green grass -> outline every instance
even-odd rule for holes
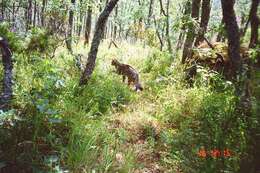
[[[233,113],[235,99],[233,93],[233,84],[223,80],[221,76],[206,69],[201,69],[193,87],[188,87],[184,79],[183,67],[177,53],[173,60],[168,53],[140,45],[132,45],[122,42],[119,49],[113,47],[109,50],[107,40],[101,46],[97,59],[97,65],[93,75],[88,85],[82,87],[78,86],[81,73],[76,67],[73,60],[65,48],[60,48],[53,59],[40,57],[38,53],[29,55],[21,54],[16,54],[15,71],[15,78],[13,107],[16,115],[22,118],[20,129],[27,127],[25,131],[21,130],[21,138],[16,138],[20,142],[27,140],[33,142],[36,150],[29,150],[34,162],[42,163],[41,156],[45,154],[40,151],[39,141],[48,145],[49,149],[57,155],[59,159],[56,164],[73,172],[116,172],[125,173],[139,171],[149,171],[176,172],[180,169],[184,172],[197,172],[205,169],[209,166],[208,171],[215,172],[220,170],[232,172],[237,169],[239,158],[245,147],[244,141],[245,137],[243,133],[245,128],[242,119],[234,119]],[[111,61],[114,57],[122,62],[130,64],[140,72],[140,78],[145,91],[137,93],[122,82],[122,77],[112,72]],[[233,157],[224,161],[211,159],[202,160],[197,157],[196,153],[200,147],[217,148],[221,149],[226,147],[231,149],[236,153]],[[74,49],[75,53],[80,53],[84,55],[83,61],[85,64],[88,49],[79,44]],[[3,140],[1,144],[9,144],[14,147],[13,139],[7,133],[3,133]],[[232,139],[241,139],[240,144],[234,143]],[[222,129],[226,127],[231,130],[227,132]],[[10,154],[15,152],[10,146]],[[24,150],[20,154],[24,154]]]

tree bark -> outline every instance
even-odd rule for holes
[[[27,14],[26,29],[29,30],[32,24],[32,0],[28,0]]]
[[[12,13],[12,27],[14,30],[15,26],[16,15],[15,8],[16,4],[17,3],[13,2]]]
[[[148,27],[150,27],[151,23],[151,21],[153,13],[154,4],[154,0],[150,0],[149,9],[147,20]]]
[[[200,31],[198,37],[197,37],[195,42],[195,46],[197,46],[202,42],[204,41],[204,36],[207,30],[208,25],[210,17],[211,6],[210,2],[211,4],[210,0],[203,0],[202,3],[201,22],[200,20]]]
[[[192,55],[192,50],[193,44],[195,37],[195,29],[194,27],[190,27],[188,32],[186,38],[184,45],[183,53],[182,58],[182,63],[185,63],[186,59],[191,57]],[[193,0],[192,2],[192,6],[191,17],[197,21],[198,21],[199,16],[200,6],[201,0]]]
[[[169,10],[170,0],[167,0],[166,7],[166,16],[167,14],[166,19],[166,32],[167,44],[169,53],[172,54],[172,48],[170,34],[170,17]]]
[[[5,15],[5,5],[4,0],[2,0],[1,7],[1,17],[0,21],[4,21],[5,17],[4,13]]]
[[[36,24],[36,19],[37,15],[36,17],[37,13],[37,2],[38,1],[34,0],[34,10],[33,21],[33,25],[35,28]]]
[[[162,0],[159,0],[160,6],[161,15],[162,13],[164,16],[168,16],[167,15],[163,7],[163,5]]]
[[[233,0],[221,0],[222,6],[223,16],[223,20],[227,34],[228,40],[228,54],[231,61],[231,65],[232,75],[234,77],[240,73],[241,72],[242,62],[240,55],[240,39],[239,28],[236,19],[234,8],[235,1]]]
[[[98,19],[96,24],[94,36],[91,46],[90,51],[88,55],[88,58],[87,63],[85,69],[81,77],[80,81],[80,85],[84,85],[87,84],[93,72],[95,67],[95,63],[98,50],[102,37],[106,23],[110,14],[116,5],[119,0],[110,0],[107,4],[105,8],[100,15]]]
[[[102,35],[102,39],[100,40],[106,39],[107,33],[107,27],[106,24]],[[105,1],[105,7],[108,3],[108,0]],[[102,12],[102,7],[101,10]],[[101,1],[102,3],[102,0]]]
[[[258,15],[257,17],[257,12],[260,1],[260,0],[252,0],[252,6],[250,12],[251,31],[251,35],[249,47],[251,48],[255,48],[259,43],[258,36],[258,30],[260,22]]]
[[[113,28],[113,32],[112,39],[115,40],[116,40],[117,36],[117,32],[118,28],[117,27],[117,23],[115,22],[115,24]],[[115,9],[115,18],[114,16],[115,21],[116,21],[116,20],[118,16],[118,6],[116,6]]]
[[[71,7],[69,11],[69,23],[67,37],[66,42],[67,48],[71,54],[72,53],[73,53],[72,47],[72,43],[73,27],[74,11],[75,10],[71,8],[75,8],[74,7],[76,0],[71,0]]]
[[[42,4],[41,15],[41,24],[43,28],[45,25],[45,13],[46,1],[48,0],[42,0]]]
[[[92,16],[92,9],[91,5],[89,5],[87,11],[86,25],[85,34],[85,40],[84,45],[89,44],[90,35],[91,31]]]
[[[251,127],[252,120],[249,119],[252,114],[252,105],[251,96],[252,90],[251,85],[252,81],[250,72],[252,68],[249,63],[249,68],[245,69],[242,68],[242,60],[240,56],[240,37],[239,28],[237,23],[234,9],[234,5],[235,1],[234,0],[230,1],[225,0],[221,0],[223,12],[223,18],[225,26],[227,32],[228,42],[228,54],[231,61],[231,67],[233,80],[235,81],[236,90],[236,94],[239,99],[236,106],[235,114],[242,117],[247,125],[247,150],[247,154],[242,157],[240,161],[240,169],[238,172],[242,173],[247,172],[258,172],[257,167],[259,164],[259,153],[258,149],[259,145],[255,145],[260,143],[258,135],[256,135],[256,129],[253,127]]]
[[[0,101],[0,109],[2,109],[6,110],[8,107],[9,102],[11,101],[12,95],[12,79],[13,77],[12,72],[13,66],[11,56],[12,58],[12,54],[10,50],[9,45],[6,39],[0,37],[0,44],[2,55],[2,61],[4,68],[3,88],[3,93],[1,94]]]
[[[185,37],[186,24],[185,26],[184,24],[181,28],[181,29],[178,40],[176,48],[178,50],[182,48]],[[187,15],[191,14],[191,2],[189,1],[187,1],[185,5],[182,20],[181,18],[182,23],[185,23],[185,19]]]
[[[82,28],[83,18],[82,5],[82,0],[80,0],[80,7],[79,16],[79,20],[78,33],[78,37],[82,36],[81,35]]]
[[[156,34],[160,42],[160,49],[162,52],[164,44],[163,39],[161,35],[158,27],[157,24],[155,17],[153,17],[154,19],[154,23],[156,31]]]

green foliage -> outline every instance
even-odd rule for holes
[[[166,52],[162,52],[158,50],[155,49],[147,59],[145,60],[143,70],[144,73],[149,73],[155,78],[161,76],[167,76],[170,72],[169,73],[169,68],[172,62],[171,56]]]
[[[37,28],[33,28],[29,33],[27,36],[26,40],[27,40],[26,50],[27,54],[29,54],[33,52],[37,52],[41,54],[42,55],[50,56],[54,56],[55,51],[59,45],[59,42],[58,38],[51,34],[51,33],[44,29]]]
[[[110,74],[106,76],[95,74],[92,79],[91,84],[82,89],[82,90],[79,94],[78,98],[77,98],[79,106],[82,106],[82,110],[83,109],[91,116],[102,115],[108,111],[112,106],[115,107],[125,104],[130,101],[131,97],[131,92],[127,86],[117,79],[113,78]]]
[[[8,161],[12,161],[11,159],[16,158],[18,164],[24,163],[24,161],[32,164],[27,165],[35,169],[43,169],[36,165],[43,164],[46,169],[54,170],[53,165],[58,165],[54,169],[57,170],[61,161],[59,157],[60,153],[59,148],[68,142],[65,135],[71,128],[69,120],[63,118],[57,105],[59,104],[60,98],[64,93],[65,89],[65,80],[68,79],[57,64],[48,59],[43,59],[40,57],[35,57],[29,58],[22,55],[16,55],[15,70],[16,68],[15,78],[13,107],[14,109],[11,117],[2,121],[7,126],[0,126],[3,142],[1,146],[6,146],[9,148],[0,148],[5,149],[4,160]],[[55,163],[49,165],[49,161],[54,160]],[[19,149],[17,151],[17,145]]]
[[[166,133],[175,140],[170,140],[164,137],[164,139],[171,147],[171,160],[177,160],[183,172],[217,172],[221,171],[234,172],[238,170],[239,166],[240,157],[247,147],[246,142],[246,127],[245,120],[237,115],[235,111],[237,100],[233,93],[233,88],[232,84],[227,83],[216,75],[210,75],[206,71],[200,71],[194,87],[195,88],[181,89],[171,86],[167,87],[164,92],[161,93],[159,99],[162,104],[163,102],[162,110],[163,109],[162,113],[157,116],[170,127],[174,127],[175,130]],[[212,157],[210,152],[218,149],[221,153],[221,156],[217,158]],[[207,156],[204,158],[197,155],[200,150],[206,150]],[[223,152],[227,149],[232,153],[230,157],[224,157]],[[240,143],[235,142],[234,139],[240,139]]]
[[[248,137],[247,129],[248,125],[235,111],[237,99],[234,95],[234,87],[232,83],[224,80],[220,74],[203,67],[198,67],[198,72],[193,87],[188,87],[184,80],[183,66],[180,64],[178,55],[174,61],[168,53],[153,49],[147,58],[148,53],[138,54],[137,58],[132,55],[137,49],[131,50],[128,56],[124,49],[117,52],[102,52],[93,75],[87,86],[77,86],[81,72],[75,67],[73,57],[62,52],[54,59],[42,58],[42,54],[47,54],[51,49],[50,45],[54,44],[46,31],[39,29],[33,29],[28,37],[28,45],[27,49],[30,55],[23,53],[15,53],[15,73],[14,98],[12,102],[13,109],[8,112],[0,112],[0,134],[2,138],[0,142],[1,150],[7,151],[0,157],[8,161],[17,157],[17,163],[33,163],[33,169],[41,171],[42,167],[37,165],[44,165],[43,169],[58,173],[65,166],[70,170],[77,172],[132,172],[139,167],[139,161],[136,157],[138,149],[129,146],[139,145],[147,153],[144,157],[160,154],[160,164],[174,173],[180,170],[184,172],[234,172],[238,170],[240,159],[247,146],[246,141]],[[121,76],[115,75],[110,70],[110,57],[113,57],[120,53],[126,63],[126,57],[135,66],[143,68],[140,76],[145,84],[145,90],[141,93],[134,93],[128,86],[121,82]],[[152,125],[146,122],[145,118],[138,120],[127,119],[125,125],[119,120],[125,118],[125,110],[136,119],[144,115],[153,119],[156,123]],[[216,149],[222,152],[228,148],[231,152],[231,156],[215,158],[210,155],[210,152]],[[204,148],[207,152],[207,158],[199,157],[198,152]],[[120,117],[117,123],[110,123],[119,113]],[[140,58],[144,59],[144,64],[139,63]],[[252,127],[257,127],[257,123],[252,123]],[[239,144],[233,139],[240,139]],[[131,127],[128,122],[135,125]],[[159,163],[159,159],[153,162]],[[255,116],[252,121],[256,121]]]
[[[234,86],[233,86],[232,82],[226,80],[225,81],[223,76],[217,72],[213,70],[209,70],[211,69],[207,67],[204,67],[197,65],[197,74],[195,78],[195,85],[199,87],[203,86],[204,87],[208,87],[216,91],[220,92],[224,92],[228,90],[234,90]]]
[[[218,94],[213,92],[206,95],[200,103],[200,108],[192,117],[186,117],[180,121],[180,130],[176,138],[177,139],[173,144],[174,151],[182,151],[179,154],[183,160],[183,164],[182,167],[185,172],[197,172],[200,170],[204,172],[213,172],[224,171],[233,172],[237,171],[239,163],[239,159],[245,148],[245,125],[243,119],[236,117],[234,112],[235,104],[234,98],[228,93]],[[217,158],[210,155],[210,152],[215,149],[220,151],[222,155]],[[201,149],[205,149],[207,153],[206,159],[198,156],[198,153]],[[224,157],[223,152],[228,148],[232,153],[230,157]],[[240,139],[239,143],[235,142],[234,139]]]
[[[35,25],[42,25],[25,32],[23,24],[27,25],[27,17],[19,15],[31,10],[27,8],[13,8],[13,6],[30,7],[27,1],[22,1],[19,5],[15,0],[2,1],[4,20],[12,20],[11,25],[4,22],[0,24],[0,37],[5,37],[10,44],[13,53],[14,67],[14,76],[13,97],[10,110],[6,112],[0,111],[0,173],[3,164],[2,160],[32,168],[34,172],[64,172],[64,166],[71,172],[116,172],[120,173],[135,172],[185,172],[189,173],[202,172],[237,172],[241,159],[249,147],[247,143],[250,138],[249,128],[256,129],[259,125],[257,114],[259,104],[258,97],[252,99],[252,116],[246,120],[236,112],[238,99],[234,93],[234,86],[231,82],[224,80],[221,74],[204,67],[198,67],[198,73],[194,79],[193,86],[189,86],[185,80],[184,67],[180,63],[180,56],[176,55],[175,60],[169,53],[157,50],[159,45],[158,34],[162,39],[162,44],[166,46],[165,28],[169,27],[171,41],[176,43],[178,36],[181,43],[185,38],[195,34],[200,30],[198,21],[191,17],[192,4],[190,0],[171,0],[168,9],[166,1],[152,1],[148,0],[140,1],[119,1],[116,8],[109,17],[106,38],[111,39],[116,32],[115,41],[119,47],[108,49],[104,38],[99,52],[94,73],[87,86],[78,86],[79,79],[82,72],[75,66],[74,58],[62,47],[57,54],[56,50],[65,36],[68,20],[68,11],[72,10],[77,19],[73,21],[73,30],[78,32],[79,27],[84,23],[84,16],[90,4],[94,16],[100,13],[107,1],[79,0],[73,5],[70,0],[62,1],[58,0],[46,1],[45,7],[42,1],[37,0],[33,2],[32,7],[37,7],[35,11],[43,17],[39,24],[37,15]],[[132,65],[137,69],[141,69],[140,79],[145,91],[137,93],[121,81],[121,77],[111,72],[111,58],[116,58],[125,63]],[[226,34],[221,20],[221,1],[213,1],[210,19],[206,36],[209,40],[218,33],[224,38]],[[240,25],[244,27],[250,6],[249,0],[238,0],[235,6]],[[72,48],[75,53],[87,54],[88,48],[76,46]],[[250,50],[251,59],[256,62],[259,55],[259,48]],[[212,150],[219,150],[222,155],[216,158],[210,155]],[[250,29],[242,41],[246,44],[250,38]],[[231,156],[224,157],[222,152],[227,149],[231,150]],[[206,158],[198,156],[199,150],[206,150]],[[9,28],[15,28],[21,35],[17,35]],[[0,67],[0,78],[4,77],[2,67]],[[124,39],[136,45],[125,44]],[[162,15],[163,9],[168,14]],[[170,26],[166,26],[168,18]],[[188,30],[194,31],[186,35]],[[155,3],[150,7],[150,1]],[[253,92],[259,92],[259,87]]]
[[[21,52],[23,50],[23,46],[21,38],[16,34],[15,33],[10,31],[10,24],[6,22],[4,22],[0,24],[0,37],[2,37],[6,39],[7,39],[8,42],[10,46],[11,51],[16,52]]]
[[[156,31],[152,29],[146,29],[144,35],[145,41],[148,43],[146,44],[152,47],[157,47],[159,45],[157,36],[156,35]]]
[[[260,49],[258,45],[256,48],[252,49],[249,50],[250,57],[254,63],[259,63],[260,61],[259,55],[260,53]]]
[[[16,57],[15,67],[16,71],[15,76],[14,96],[13,105],[16,109],[10,121],[17,121],[17,124],[9,129],[3,128],[1,132],[4,134],[2,143],[8,146],[18,145],[12,136],[19,130],[28,127],[28,129],[19,131],[21,143],[25,140],[29,141],[33,147],[27,151],[25,156],[23,151],[17,155],[23,160],[28,156],[28,162],[32,162],[34,156],[34,162],[45,164],[50,163],[41,160],[42,156],[47,157],[50,156],[42,151],[41,145],[45,146],[52,152],[56,152],[55,157],[57,157],[55,164],[60,164],[61,160],[65,160],[70,169],[80,170],[83,168],[88,170],[94,166],[99,170],[105,171],[110,169],[115,153],[110,153],[109,144],[113,145],[114,136],[110,132],[104,133],[106,130],[100,115],[103,115],[113,108],[120,108],[121,105],[126,104],[132,99],[132,91],[118,79],[109,74],[109,77],[95,73],[88,86],[81,88],[78,87],[79,75],[78,70],[73,64],[73,57],[61,55],[58,59],[44,59],[36,55],[32,55],[28,57],[21,54]],[[15,156],[15,147],[9,147],[9,154],[6,158]],[[100,158],[104,159],[99,162],[95,162]],[[9,130],[11,134],[5,133]]]
[[[242,155],[248,147],[247,143],[248,137],[247,130],[248,126],[245,119],[235,112],[236,105],[238,100],[234,94],[234,85],[230,82],[223,79],[222,75],[207,68],[198,67],[198,74],[196,75],[193,87],[186,88],[186,83],[183,79],[183,69],[176,61],[172,64],[175,68],[168,67],[166,71],[171,71],[163,79],[164,82],[149,82],[150,89],[152,90],[153,95],[152,99],[160,105],[156,110],[156,117],[163,123],[166,128],[161,132],[160,139],[161,144],[169,147],[166,153],[164,160],[165,167],[172,169],[178,165],[177,167],[184,172],[218,172],[222,171],[229,172],[236,172],[239,168],[240,160]],[[220,151],[221,156],[217,157],[211,156],[211,151],[215,150]],[[204,150],[208,153],[205,158],[199,156],[197,152]],[[224,156],[224,152],[228,149],[232,156]],[[146,70],[154,68],[146,64]],[[148,129],[147,133],[151,135],[154,134]],[[240,139],[239,144],[233,139]],[[152,69],[149,74],[153,74]]]

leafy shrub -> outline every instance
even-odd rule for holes
[[[197,73],[195,77],[195,85],[199,87],[201,86],[205,87],[209,87],[213,90],[220,92],[223,92],[229,90],[233,90],[234,88],[232,82],[223,79],[225,78],[219,73],[213,70],[209,70],[211,69],[207,67],[204,67],[197,65]]]
[[[59,41],[57,37],[51,34],[51,33],[44,29],[38,28],[33,28],[27,36],[26,41],[27,39],[27,43],[26,50],[28,54],[31,52],[38,52],[42,54],[44,54],[48,56],[54,56],[54,54],[56,50],[59,45]]]
[[[0,146],[8,146],[5,151],[5,157],[7,161],[14,158],[18,159],[18,163],[26,161],[29,163],[35,162],[36,163],[40,163],[45,165],[45,160],[42,158],[50,159],[49,157],[55,157],[59,158],[59,147],[65,145],[68,139],[64,136],[70,129],[69,121],[65,120],[61,114],[61,110],[58,109],[57,105],[59,102],[60,97],[65,89],[65,81],[66,77],[63,72],[57,65],[50,60],[37,57],[30,58],[20,55],[16,57],[17,61],[15,63],[15,78],[13,106],[14,110],[10,117],[5,119],[4,122],[8,126],[0,126],[5,145]],[[59,164],[61,159],[58,159],[55,164]],[[49,168],[47,164],[48,169],[52,169],[53,164]],[[51,156],[50,153],[56,153]],[[19,146],[19,150],[17,150],[17,146]],[[8,125],[8,124],[12,124],[12,126]]]
[[[254,63],[256,63],[260,64],[260,60],[259,56],[260,52],[260,48],[258,45],[256,48],[252,49],[249,50],[250,57]]]
[[[237,171],[239,163],[239,159],[246,147],[245,139],[246,125],[243,118],[235,113],[236,98],[234,96],[232,87],[221,91],[216,91],[209,87],[195,87],[190,89],[185,89],[178,91],[170,92],[166,88],[165,95],[161,96],[164,101],[164,112],[161,116],[161,119],[170,127],[177,129],[172,135],[175,140],[169,141],[172,147],[171,154],[172,160],[178,158],[181,168],[185,172],[218,172],[220,171],[233,172]],[[210,152],[218,149],[221,153],[221,156],[217,158],[213,157]],[[198,156],[198,152],[202,150],[206,150],[207,154],[205,158]],[[227,149],[232,152],[230,157],[224,157],[223,152]],[[233,140],[235,139],[240,139],[239,143]]]
[[[131,92],[128,87],[116,79],[112,77],[95,74],[92,79],[89,85],[88,85],[84,88],[82,90],[77,98],[78,103],[82,109],[86,111],[91,116],[101,115],[105,113],[113,106],[119,106],[123,104],[125,104],[130,101],[131,97]]]
[[[6,22],[4,22],[0,24],[0,37],[2,37],[6,39],[7,39],[8,42],[10,46],[11,51],[14,52],[21,52],[23,49],[24,48],[22,42],[21,38],[16,34],[15,33],[10,31],[10,25]]]
[[[148,45],[152,47],[157,47],[159,43],[158,42],[157,36],[156,35],[156,31],[152,29],[146,29],[144,35],[145,37],[144,38]]]
[[[73,63],[73,57],[61,55],[58,59],[44,59],[34,53],[29,57],[24,54],[16,55],[15,67],[15,78],[13,106],[14,110],[6,121],[14,125],[7,129],[0,125],[0,131],[2,138],[1,145],[6,144],[10,148],[5,148],[7,152],[6,158],[20,157],[21,161],[27,160],[29,164],[33,162],[45,165],[50,169],[54,171],[52,167],[48,167],[49,161],[52,156],[56,158],[55,165],[61,166],[62,160],[66,162],[70,168],[80,169],[84,168],[89,169],[93,166],[102,171],[110,169],[115,153],[110,151],[114,140],[113,133],[104,133],[105,129],[101,115],[107,113],[113,108],[120,108],[120,105],[128,103],[132,98],[132,91],[115,76],[96,72],[87,86],[80,88],[78,84],[80,73]],[[28,145],[26,150],[20,150],[17,154],[15,150],[17,143]],[[98,166],[96,160],[101,159]],[[45,151],[41,147],[46,146]],[[49,156],[49,152],[55,154]],[[92,162],[89,158],[93,158]],[[14,135],[19,133],[19,136]],[[47,159],[42,160],[43,157]]]
[[[37,104],[37,100],[40,100],[41,103],[43,99],[49,105],[53,105],[57,100],[58,96],[63,92],[61,92],[65,87],[65,81],[68,76],[64,73],[65,69],[59,67],[54,63],[51,60],[45,59],[40,58],[42,57],[34,56],[31,58],[20,56],[17,61],[15,65],[16,72],[15,77],[16,82],[14,88],[15,88],[14,93],[16,96],[16,103],[20,103],[17,101],[21,101],[21,104],[25,103],[28,104],[28,101],[32,103]],[[19,105],[22,106],[24,105]]]
[[[143,71],[145,73],[151,73],[155,78],[159,76],[165,76],[169,74],[169,68],[172,62],[171,56],[168,53],[159,51],[160,50],[154,50],[150,56],[145,60]]]
[[[119,108],[121,104],[126,104],[131,100],[132,96],[131,92],[127,86],[123,84],[117,79],[113,77],[106,77],[96,72],[89,82],[88,85],[81,88],[74,88],[73,91],[67,91],[67,94],[63,98],[62,108],[62,113],[65,119],[68,119],[72,124],[72,130],[67,134],[69,141],[63,151],[63,156],[70,169],[74,170],[90,172],[94,170],[98,172],[105,172],[112,169],[117,169],[115,161],[115,155],[117,151],[115,134],[107,131],[106,126],[102,120],[107,117],[102,116],[109,111],[112,107]],[[73,80],[70,85],[71,86],[76,86]]]

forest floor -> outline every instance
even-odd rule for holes
[[[133,92],[135,98],[127,105],[122,105],[122,109],[113,109],[110,116],[106,119],[107,123],[107,129],[112,132],[117,131],[124,133],[125,142],[118,147],[123,151],[116,154],[116,159],[120,168],[120,164],[125,164],[125,162],[129,162],[125,156],[126,151],[130,152],[134,160],[135,167],[132,171],[134,173],[155,173],[166,172],[174,170],[177,172],[178,168],[169,168],[172,170],[167,170],[167,166],[165,164],[167,160],[166,154],[167,146],[159,141],[161,130],[167,127],[155,116],[162,107],[161,103],[154,97],[156,97],[151,89],[145,85],[150,81],[149,74],[142,73],[143,63],[151,56],[152,50],[148,47],[144,47],[141,45],[136,46],[123,43],[124,44],[120,44],[120,49],[113,48],[108,50],[107,52],[101,51],[99,55],[101,57],[106,57],[99,65],[103,70],[108,71],[111,69],[111,59],[115,58],[124,63],[129,64],[135,68],[140,72],[141,82],[144,87],[144,91],[140,92]],[[134,90],[130,86],[129,90]],[[121,81],[121,76],[117,76],[120,78]]]
[[[164,172],[163,170],[164,168],[160,165],[161,153],[149,143],[149,137],[146,131],[147,127],[154,130],[154,134],[155,140],[162,127],[157,119],[152,115],[155,113],[157,105],[147,99],[142,99],[127,106],[124,111],[115,112],[113,116],[111,117],[110,122],[109,128],[124,129],[127,133],[128,138],[126,144],[121,148],[130,149],[133,153],[135,158],[140,167],[139,169],[135,170],[135,173],[151,173]],[[139,97],[140,99],[144,96],[140,93]],[[117,159],[121,159],[120,154]]]

